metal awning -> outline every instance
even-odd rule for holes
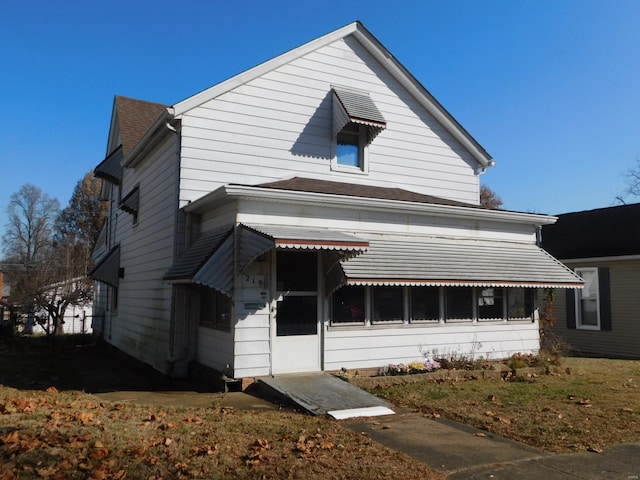
[[[291,249],[332,250],[340,253],[342,258],[349,258],[368,250],[369,242],[355,236],[332,230],[293,226],[250,224],[240,224],[240,246],[239,259],[240,272],[255,259],[264,253],[274,248]]]
[[[120,246],[118,245],[109,251],[99,263],[95,265],[88,275],[92,279],[105,283],[114,287],[118,287],[120,275]]]
[[[103,179],[113,184],[118,185],[122,184],[123,170],[121,163],[124,157],[122,144],[120,146],[106,157],[94,170],[94,175],[99,178]]]
[[[369,131],[368,142],[374,139],[380,132],[386,128],[386,121],[369,95],[365,92],[355,91],[339,87],[333,87],[333,104],[332,108],[333,134],[335,136],[350,122],[367,126]]]
[[[233,230],[230,226],[221,230],[203,233],[182,255],[169,269],[164,276],[164,280],[173,283],[195,283],[214,288],[227,295],[231,296],[233,281]]]
[[[127,194],[121,201],[119,205],[120,209],[124,211],[133,215],[137,213],[139,208],[139,187],[137,186]]]
[[[341,263],[342,273],[334,268],[330,276],[330,289],[334,289],[342,284],[357,285],[412,285],[459,286],[551,288],[582,288],[583,280],[564,265],[535,244],[497,241],[426,237],[388,238],[370,241],[370,251],[360,256]]]

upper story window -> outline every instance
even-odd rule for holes
[[[368,173],[368,147],[371,142],[380,132],[386,128],[386,121],[372,100],[366,92],[357,91],[341,87],[333,87],[333,133],[335,141],[335,153],[332,160],[332,169],[340,171],[355,173]]]
[[[356,124],[348,124],[337,136],[336,159],[337,164],[341,166],[363,168],[363,144],[360,140],[360,127]]]

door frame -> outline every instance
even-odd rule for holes
[[[277,255],[278,249],[274,248],[271,252],[271,296],[272,300],[270,310],[270,371],[272,375],[291,373],[318,372],[322,371],[324,358],[323,345],[324,330],[323,326],[324,298],[324,277],[322,273],[321,250],[314,250],[309,251],[316,254],[317,270],[317,286],[315,292],[299,291],[292,294],[294,295],[305,296],[316,295],[316,335],[304,335],[277,336],[277,302],[286,292],[277,291]],[[292,364],[290,356],[298,354],[295,347],[299,348],[301,352],[308,352],[312,348],[311,357],[306,365],[292,370],[282,366]],[[288,356],[290,361],[285,360]],[[288,251],[284,249],[280,251]]]

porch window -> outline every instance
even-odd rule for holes
[[[344,286],[332,294],[332,304],[331,319],[333,324],[364,324],[365,318],[365,286]]]
[[[212,328],[229,331],[231,324],[231,299],[225,295],[212,288],[200,286],[200,325],[204,327]]]
[[[438,322],[440,318],[440,300],[439,287],[424,286],[426,287],[410,287],[410,305],[411,311],[410,322]]]
[[[478,320],[504,320],[503,288],[481,288],[477,290],[478,316]]]
[[[404,319],[404,296],[402,287],[388,286],[382,286],[378,287],[373,287],[372,291],[373,301],[373,323],[388,322],[402,322]]]
[[[529,320],[532,318],[533,310],[533,289],[517,288],[511,288],[507,290],[507,316],[508,320]]]
[[[450,287],[445,290],[445,317],[447,321],[469,321],[473,319],[473,287]]]

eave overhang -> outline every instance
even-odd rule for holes
[[[351,196],[321,193],[286,190],[237,185],[226,185],[183,207],[184,211],[188,213],[202,213],[215,206],[219,206],[241,199],[279,203],[285,203],[328,206],[336,208],[356,209],[397,213],[406,213],[453,218],[533,225],[548,225],[557,222],[557,217],[546,215],[458,206]]]

